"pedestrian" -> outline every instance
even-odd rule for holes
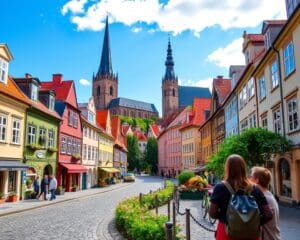
[[[261,190],[249,181],[246,175],[246,164],[244,160],[241,156],[237,155],[230,155],[226,160],[225,164],[224,175],[224,180],[215,186],[210,200],[211,204],[210,206],[209,213],[210,217],[214,218],[219,220],[216,232],[216,240],[238,240],[239,238],[229,237],[226,231],[230,228],[226,227],[233,223],[227,220],[227,211],[232,196],[232,192],[237,195],[240,189],[244,192],[250,193],[255,199],[261,214],[261,220],[257,215],[257,221],[252,224],[257,226],[258,233],[256,233],[256,236],[259,236],[259,224],[264,224],[272,219],[272,214],[265,197]],[[247,240],[255,240],[260,238],[253,237]],[[230,192],[229,187],[231,190]]]
[[[280,240],[279,218],[279,210],[277,202],[273,194],[268,190],[271,179],[271,172],[267,169],[263,167],[253,167],[251,170],[251,181],[252,181],[257,184],[257,185],[263,193],[266,198],[270,208],[273,214],[273,217],[271,221],[262,226],[262,239],[265,240]]]
[[[39,194],[40,189],[39,176],[36,176],[35,181],[34,179],[33,185],[36,198]]]
[[[44,177],[41,182],[41,191],[37,198],[38,199],[40,199],[40,197],[43,193],[43,196],[44,200],[47,200],[47,192],[48,188],[47,190],[49,184],[48,180],[48,176],[46,175],[44,175]]]
[[[208,183],[212,186],[216,185],[215,184],[215,177],[213,172],[211,170],[208,175]]]
[[[56,194],[55,194],[57,187],[57,181],[54,175],[51,175],[51,177],[49,185],[49,189],[51,194],[50,201],[53,201],[51,200],[56,199]]]

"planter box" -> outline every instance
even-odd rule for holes
[[[0,200],[0,204],[5,203],[6,199],[5,198],[1,198]]]
[[[18,200],[18,196],[16,195],[11,195],[13,196],[9,196],[8,199],[9,202],[16,202]]]
[[[60,191],[56,190],[56,195],[64,195],[65,191],[66,190],[62,190]]]
[[[180,199],[195,200],[199,200],[203,199],[204,193],[204,191],[198,191],[194,192],[190,191],[181,191],[179,192],[180,196]]]

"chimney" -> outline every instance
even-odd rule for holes
[[[53,74],[53,78],[52,79],[54,84],[56,85],[60,85],[62,81],[63,77],[63,75],[61,74]]]
[[[25,73],[25,78],[32,78],[32,75],[28,73]]]
[[[219,79],[223,79],[223,76],[222,75],[218,75],[217,78]]]

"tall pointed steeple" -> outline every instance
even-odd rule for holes
[[[102,52],[100,65],[99,68],[97,75],[112,75],[113,73],[112,67],[111,52],[110,46],[109,31],[108,17],[107,15],[106,20],[105,31],[104,36]]]
[[[168,42],[167,57],[165,63],[166,69],[165,73],[164,80],[177,80],[176,76],[175,78],[174,67],[174,63],[172,53],[171,42],[170,44],[170,39],[169,37]]]

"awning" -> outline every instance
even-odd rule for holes
[[[87,167],[86,169],[83,165],[79,164],[71,164],[61,163],[62,166],[67,169],[68,173],[80,173],[89,171],[87,169]]]
[[[201,172],[205,171],[206,167],[204,164],[203,166],[199,166],[195,168],[191,169],[190,170],[190,171],[197,172]]]
[[[119,172],[121,171],[115,168],[114,168],[110,167],[112,168],[104,167],[100,167],[100,169],[106,172],[113,173]]]
[[[27,171],[25,170],[29,168],[29,167],[22,163],[22,162],[15,160],[8,160],[2,161],[1,159],[0,164],[0,171],[5,171],[3,170],[10,171]]]

